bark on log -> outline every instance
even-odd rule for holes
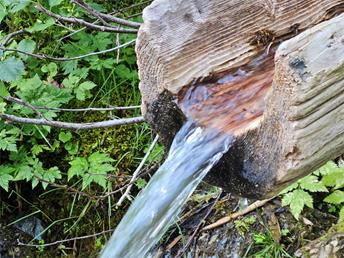
[[[344,14],[332,19],[344,10],[344,0],[267,0],[255,1],[195,0],[185,1],[155,0],[144,12],[144,23],[140,29],[136,48],[138,59],[143,114],[147,120],[159,134],[164,144],[168,147],[184,121],[186,114],[202,121],[195,112],[175,103],[175,98],[183,96],[186,84],[192,87],[215,87],[218,93],[231,95],[233,91],[246,94],[236,94],[239,99],[235,110],[223,110],[224,126],[212,122],[214,126],[223,130],[234,132],[237,136],[237,142],[207,177],[208,181],[226,190],[250,197],[261,198],[274,195],[284,186],[313,171],[328,160],[340,155],[344,152],[344,58]],[[269,48],[272,42],[278,43],[297,34],[306,29],[303,33],[281,44],[278,49],[275,58],[275,69],[268,61],[257,68],[251,65],[257,71],[250,79],[239,84],[229,82],[219,83],[220,78],[234,71],[232,67],[239,67],[251,61],[264,46]],[[229,129],[226,123],[235,119],[234,113],[244,117],[244,123]],[[313,26],[325,20],[329,20],[318,25]],[[255,92],[251,97],[249,91]]]

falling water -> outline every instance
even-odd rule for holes
[[[203,128],[190,121],[188,121],[177,134],[171,147],[168,157],[164,163],[150,180],[147,186],[139,194],[118,226],[102,253],[100,258],[134,258],[147,257],[150,250],[160,239],[171,224],[176,221],[176,218],[189,197],[206,174],[222,156],[232,144],[234,137],[228,134],[218,131],[213,128]]]
[[[273,52],[261,54],[245,66],[233,69],[226,74],[215,77],[211,80],[197,81],[185,87],[179,96],[179,106],[189,120],[176,135],[172,145],[167,159],[151,179],[145,189],[139,194],[118,226],[102,253],[100,258],[133,258],[148,257],[151,248],[159,241],[170,225],[174,222],[186,201],[206,174],[233,144],[235,138],[241,133],[241,129],[253,128],[261,118],[264,110],[265,102],[265,96],[270,88],[274,72]]]

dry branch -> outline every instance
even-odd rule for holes
[[[63,243],[72,241],[85,239],[94,237],[108,233],[110,233],[114,231],[114,229],[109,229],[111,230],[106,230],[101,232],[89,235],[88,235],[77,237],[72,238],[68,239],[60,240],[54,242],[43,244],[31,244],[23,243],[18,240],[17,241],[18,246],[22,246],[35,247],[46,247],[56,245]]]
[[[129,198],[129,195],[132,187],[132,183],[135,182],[135,181],[139,174],[143,166],[153,150],[155,146],[158,141],[159,137],[157,134],[153,141],[145,155],[137,168],[134,172],[132,177],[126,190],[117,203],[116,206],[121,206],[123,202],[126,198]]]
[[[103,26],[88,22],[82,19],[74,17],[65,17],[52,12],[40,5],[36,5],[36,9],[48,15],[49,16],[54,18],[59,21],[67,23],[76,24],[83,26],[84,26],[90,29],[104,32],[125,33],[137,33],[137,29],[124,29],[119,27],[109,26]]]
[[[87,12],[96,17],[103,23],[108,24],[102,20],[107,20],[107,21],[116,23],[122,25],[134,28],[139,28],[141,24],[139,23],[130,21],[123,19],[107,14],[102,13],[97,11],[88,5],[88,4],[81,0],[72,0],[72,2],[76,4],[87,11]]]
[[[119,49],[130,45],[136,42],[136,39],[135,39],[118,46],[117,46],[113,48],[100,51],[96,52],[94,52],[83,55],[72,57],[60,58],[56,57],[52,57],[45,54],[37,54],[31,53],[17,49],[13,49],[0,46],[0,50],[4,51],[5,52],[16,52],[22,54],[39,59],[43,60],[47,60],[59,62],[65,62],[85,58],[96,55],[99,55],[115,51]]]
[[[40,110],[49,110],[57,112],[78,112],[97,111],[106,111],[127,110],[138,109],[141,107],[139,106],[121,106],[123,107],[117,106],[111,106],[107,108],[60,108],[56,108],[41,106],[35,106],[29,103],[17,98],[9,96],[4,97],[0,96],[0,98],[2,98],[8,101],[16,103],[20,105],[28,107],[34,111],[37,111],[36,114],[41,115],[41,113],[37,113],[39,109]]]
[[[89,123],[74,123],[55,121],[49,120],[42,118],[38,119],[30,118],[25,118],[7,114],[0,114],[0,118],[9,122],[13,122],[17,123],[26,124],[42,125],[54,127],[59,128],[75,130],[86,130],[104,128],[109,128],[121,125],[126,125],[140,123],[144,122],[146,120],[142,116],[138,117],[117,119],[105,121]]]
[[[258,201],[257,201],[253,203],[244,209],[234,213],[228,216],[224,217],[213,223],[203,228],[202,231],[209,230],[218,227],[231,221],[232,220],[249,213],[260,207],[264,206],[264,205],[275,197],[267,199],[264,200]]]

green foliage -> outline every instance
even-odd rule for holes
[[[255,249],[260,249],[251,256],[248,257],[263,258],[291,258],[292,256],[288,254],[289,253],[285,250],[283,245],[275,241],[270,231],[265,232],[267,233],[256,233],[253,235],[254,241],[254,245]],[[247,257],[246,254],[245,257]]]
[[[256,218],[253,216],[244,217],[244,218],[240,220],[235,220],[234,223],[236,228],[239,233],[239,234],[243,235],[249,230],[250,226],[251,226],[256,222]]]
[[[60,211],[51,213],[49,220],[77,214],[78,218],[72,225],[57,223],[64,228],[72,228],[76,235],[87,234],[92,226],[92,230],[101,229],[115,225],[124,211],[116,210],[116,216],[110,220],[111,215],[117,196],[107,197],[108,206],[101,201],[97,208],[108,209],[99,213],[97,219],[84,224],[87,213],[95,203],[91,202],[81,194],[62,194],[72,189],[76,192],[84,192],[90,195],[99,195],[99,190],[110,191],[121,186],[138,165],[151,141],[152,135],[149,126],[144,124],[97,130],[72,132],[38,125],[8,123],[0,118],[0,180],[1,202],[6,198],[5,191],[22,195],[21,189],[34,188],[33,194],[38,199],[36,205],[52,192],[52,196],[59,195],[65,206]],[[140,115],[139,110],[114,111],[110,112],[58,112],[55,108],[77,108],[137,105],[141,103],[138,87],[138,78],[134,46],[129,46],[118,51],[65,62],[58,62],[36,59],[27,55],[10,51],[0,51],[0,96],[10,96],[18,98],[34,106],[43,108],[34,111],[28,107],[0,99],[0,112],[25,118],[40,118],[37,111],[47,119],[66,122],[83,123],[99,121],[120,117],[131,117]],[[56,57],[75,57],[93,52],[105,50],[134,39],[136,35],[118,35],[111,33],[88,30],[79,30],[81,26],[72,26],[75,33],[71,33],[71,28],[64,26],[34,8],[35,2],[24,0],[0,0],[0,46],[9,33],[23,29],[26,33],[13,36],[5,47],[22,51]],[[92,19],[80,8],[68,1],[60,0],[44,0],[38,2],[48,9],[61,15],[78,17],[88,20]],[[97,10],[108,13],[134,3],[130,0],[115,2],[103,1],[87,2]],[[44,212],[57,206],[60,200],[46,200],[45,205],[40,206]],[[151,157],[150,162],[158,162],[161,157],[163,147],[159,146]],[[142,11],[143,5],[138,8],[133,8],[120,14],[124,18]],[[137,181],[137,188],[143,187],[146,183],[144,179]]]
[[[68,180],[72,179],[75,175],[83,178],[82,187],[82,191],[87,187],[93,182],[99,184],[105,191],[107,188],[107,173],[113,170],[115,168],[111,164],[114,160],[110,158],[107,154],[96,152],[87,158],[79,157],[70,162],[71,167],[68,171]]]
[[[297,220],[305,206],[313,209],[313,196],[309,193],[324,192],[331,192],[323,201],[331,204],[338,205],[342,205],[344,202],[344,192],[338,189],[344,188],[344,166],[338,165],[332,161],[331,161],[316,171],[312,174],[299,180],[282,191],[281,194],[283,195],[282,202],[282,206],[290,206],[291,212]],[[343,218],[342,215],[343,206],[340,213],[340,218]]]
[[[8,82],[13,81],[19,78],[22,73],[23,73],[24,69],[24,65],[22,61],[21,60],[14,57],[10,57],[4,60],[0,60],[0,72],[1,70],[0,76],[0,80],[2,80]]]

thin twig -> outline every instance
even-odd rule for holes
[[[191,244],[194,238],[199,231],[201,226],[203,225],[213,209],[217,203],[222,193],[222,191],[220,191],[220,192],[210,207],[207,211],[203,218],[201,219],[193,233],[188,239],[188,241],[181,251],[182,252],[177,252],[179,253],[175,256],[177,257],[181,257],[183,253],[185,253]]]
[[[5,52],[16,52],[39,59],[44,60],[49,60],[59,62],[63,62],[75,60],[85,58],[91,56],[103,54],[115,51],[119,49],[127,46],[132,44],[137,40],[135,39],[130,41],[119,46],[117,46],[113,48],[101,51],[89,53],[84,55],[77,56],[68,58],[61,58],[51,57],[44,54],[35,54],[24,51],[17,49],[6,48],[1,46],[0,45],[0,50],[4,51]]]
[[[77,108],[73,109],[65,108],[55,108],[43,106],[35,106],[29,103],[17,98],[9,96],[4,97],[0,95],[0,98],[2,98],[8,101],[16,103],[20,105],[26,106],[30,108],[35,111],[40,110],[49,110],[59,112],[75,112],[94,111],[107,111],[126,110],[138,109],[142,106],[125,106],[121,107],[115,106],[111,106],[107,108]]]
[[[38,115],[38,117],[46,119],[42,113],[38,111],[38,109],[34,106],[27,102],[23,100],[9,96],[3,97],[4,96],[0,96],[2,98],[8,101],[19,104],[19,105],[27,107],[32,110],[32,111]]]
[[[142,176],[146,175],[155,170],[158,168],[157,164],[155,164],[155,165],[146,171],[142,173],[134,180],[130,182],[129,182],[130,180],[129,179],[127,184],[126,182],[125,185],[113,191],[107,193],[101,196],[98,196],[99,199],[104,199],[119,192],[121,192],[128,187],[136,183]]]
[[[85,130],[102,128],[106,128],[113,127],[121,125],[126,125],[140,123],[144,122],[146,120],[142,116],[138,117],[130,118],[115,119],[106,121],[87,123],[73,123],[57,121],[48,120],[43,118],[38,119],[30,118],[25,118],[7,114],[0,114],[0,118],[1,118],[10,122],[13,122],[25,124],[29,124],[42,125],[54,127],[75,130]]]
[[[234,213],[228,216],[226,216],[211,224],[200,230],[203,231],[204,231],[218,227],[231,221],[232,220],[251,212],[256,209],[263,206],[264,205],[275,197],[273,197],[268,199],[257,201],[248,206],[244,209]]]
[[[96,17],[104,24],[106,24],[107,23],[103,21],[103,19],[108,21],[116,23],[122,25],[134,28],[139,28],[141,24],[139,23],[130,21],[123,19],[107,14],[102,13],[97,11],[83,1],[81,0],[73,0],[70,2],[72,2],[76,4],[85,10],[92,15]]]
[[[57,184],[53,182],[51,182],[37,176],[34,177],[41,182],[47,183],[48,184],[56,188],[63,189],[64,189],[71,192],[79,194],[83,196],[85,196],[91,199],[96,199],[96,197],[89,194],[85,192],[80,191],[75,188],[71,187],[67,185],[63,185]]]
[[[131,183],[136,179],[144,164],[153,150],[159,138],[159,137],[157,134],[153,141],[145,155],[137,168],[134,172],[130,182]],[[130,199],[129,195],[132,187],[132,184],[128,186],[125,192],[121,197],[117,203],[116,206],[121,206],[123,202],[125,199],[126,198]]]
[[[77,24],[90,28],[90,29],[105,32],[127,33],[137,33],[137,29],[124,29],[119,27],[107,26],[96,25],[96,24],[88,22],[82,19],[74,17],[65,17],[52,12],[49,10],[40,5],[36,5],[36,9],[48,15],[49,16],[54,18],[60,21],[73,24]]]
[[[37,247],[46,247],[56,245],[63,243],[72,241],[85,239],[89,238],[94,237],[108,233],[110,233],[114,231],[114,229],[109,229],[111,230],[106,230],[101,232],[89,235],[88,235],[77,237],[72,238],[63,240],[59,240],[54,242],[43,244],[29,244],[23,243],[18,240],[17,239],[18,246],[22,246]]]
[[[3,38],[1,45],[0,43],[0,46],[4,46],[8,45],[13,38],[14,37],[18,35],[26,33],[27,32],[23,29],[20,30],[16,31],[15,31],[11,33],[10,33],[6,36]]]

